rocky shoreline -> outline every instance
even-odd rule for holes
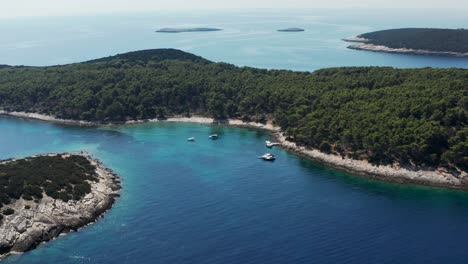
[[[242,127],[262,129],[272,133],[272,136],[280,143],[282,147],[296,154],[328,166],[358,175],[390,182],[413,184],[447,188],[468,190],[468,173],[463,171],[450,172],[442,168],[403,168],[397,165],[391,166],[376,166],[371,164],[365,160],[357,160],[343,157],[336,155],[323,153],[316,149],[312,149],[299,146],[295,143],[287,140],[280,128],[269,123],[263,124],[250,122],[246,123],[239,120],[229,120],[228,125]]]
[[[64,153],[60,155],[76,154],[87,158],[96,168],[96,172],[99,182],[90,182],[91,186],[91,192],[86,195],[79,201],[71,201],[66,202],[54,199],[45,195],[39,203],[22,199],[17,200],[7,206],[14,209],[14,213],[10,215],[4,216],[0,226],[0,258],[13,254],[18,254],[33,249],[39,244],[53,239],[61,234],[76,231],[80,228],[93,223],[104,215],[106,211],[110,209],[119,196],[119,191],[121,188],[119,177],[110,169],[106,168],[100,161],[95,159],[83,152],[77,153]],[[11,159],[0,162],[5,163],[13,161],[16,159]],[[42,154],[34,157],[58,154]]]
[[[447,51],[434,51],[417,49],[397,48],[391,48],[386,46],[380,45],[376,45],[368,43],[368,39],[357,37],[352,37],[350,38],[346,38],[342,40],[349,42],[359,43],[360,44],[355,44],[348,46],[349,49],[370,51],[375,52],[380,52],[401,54],[420,55],[446,56],[455,57],[468,57],[468,53],[464,53]]]
[[[95,126],[104,125],[133,124],[147,122],[187,122],[205,124],[219,124],[240,127],[260,129],[270,132],[283,147],[292,152],[323,164],[358,175],[391,182],[405,183],[447,188],[468,190],[468,173],[460,170],[454,171],[448,171],[443,168],[403,168],[398,165],[375,166],[364,160],[357,160],[343,157],[336,155],[323,153],[315,149],[311,149],[296,145],[294,142],[288,141],[281,131],[279,127],[275,126],[269,122],[264,124],[252,122],[246,122],[236,119],[217,121],[211,118],[201,116],[183,117],[172,117],[162,120],[155,119],[105,123],[97,122],[85,122],[81,121],[57,119],[53,117],[45,115],[20,112],[8,112],[0,110],[0,115],[6,115],[24,118],[29,118],[70,125],[91,125]]]

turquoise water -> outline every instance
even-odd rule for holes
[[[290,154],[279,148],[273,150],[279,159],[272,163],[260,161],[256,158],[266,150],[262,142],[271,138],[263,132],[247,129],[191,124],[154,123],[108,128],[82,128],[56,125],[43,122],[0,117],[0,158],[15,157],[47,152],[87,150],[123,177],[122,196],[113,209],[99,222],[76,233],[61,237],[21,256],[8,258],[5,263],[299,263],[465,263],[468,252],[464,243],[468,227],[468,193],[383,183],[349,175],[314,163]],[[219,133],[220,139],[214,142],[207,137],[212,133]],[[198,138],[194,144],[186,141],[190,135]]]
[[[36,121],[0,117],[0,158],[21,157],[45,152],[88,151],[122,176],[123,184],[122,196],[111,211],[99,222],[76,233],[61,237],[21,256],[8,258],[5,263],[364,263],[467,263],[466,237],[468,230],[468,194],[464,192],[384,183],[350,175],[306,160],[279,149],[272,150],[278,158],[274,163],[261,162],[257,157],[267,151],[262,143],[270,138],[267,134],[253,130],[192,124],[145,124],[107,128],[83,128],[57,125]],[[0,64],[50,65],[76,62],[138,49],[172,47],[195,53],[212,60],[259,67],[308,70],[334,66],[367,65],[383,65],[399,67],[468,67],[468,59],[384,54],[350,50],[339,39],[373,30],[396,27],[468,27],[467,12],[450,10],[366,10],[344,10],[264,11],[252,10],[221,13],[206,12],[190,13],[162,13],[66,18],[43,18],[0,21]],[[152,32],[160,27],[208,26],[225,28],[220,32],[175,34],[157,34]],[[276,28],[301,27],[308,31],[302,33],[277,33]],[[222,136],[215,142],[207,138],[212,132]],[[194,135],[198,140],[192,144],[185,140]]]
[[[346,49],[349,44],[340,39],[375,30],[402,27],[423,27],[468,28],[468,10],[391,10],[330,10],[318,9],[301,11],[249,10],[222,12],[156,12],[150,13],[64,18],[42,18],[11,20],[0,20],[0,64],[49,65],[77,62],[135,50],[157,48],[178,48],[207,58],[211,60],[264,68],[275,68],[299,70],[315,70],[320,68],[342,66],[365,66],[369,65],[403,67],[459,67],[468,68],[468,59],[427,56],[401,55],[366,52]],[[222,27],[224,31],[175,34],[163,34],[153,32],[164,27]],[[307,30],[302,33],[282,33],[275,30],[286,27],[300,27]]]

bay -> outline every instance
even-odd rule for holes
[[[23,255],[6,258],[5,263],[262,263],[361,263],[365,262],[382,263],[463,263],[468,255],[464,241],[468,226],[468,193],[432,188],[384,183],[355,176],[322,166],[291,154],[279,148],[272,150],[278,158],[273,164],[256,158],[267,150],[262,143],[271,138],[264,132],[246,129],[185,123],[152,123],[102,128],[83,128],[58,125],[37,121],[0,117],[0,158],[25,156],[44,152],[87,151],[115,170],[123,179],[122,196],[111,210],[98,222],[77,232],[59,238]],[[218,133],[221,139],[214,141],[208,138],[211,133]],[[195,143],[185,141],[190,136],[197,137]]]

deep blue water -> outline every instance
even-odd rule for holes
[[[46,152],[86,150],[103,161],[123,178],[122,196],[113,209],[99,222],[76,233],[61,237],[21,256],[8,258],[5,263],[284,263],[465,263],[468,256],[465,243],[468,230],[468,194],[464,192],[384,183],[350,175],[311,162],[278,149],[273,150],[279,159],[272,163],[259,161],[256,157],[266,151],[262,141],[269,139],[267,134],[253,130],[193,124],[175,124],[167,123],[134,125],[109,128],[83,128],[62,126],[42,122],[0,117],[0,158],[17,157]],[[220,139],[214,142],[207,137],[211,132],[220,134]],[[188,136],[195,136],[198,140],[194,143],[185,141]]]
[[[8,258],[5,263],[307,263],[465,263],[468,256],[466,237],[468,233],[468,193],[431,188],[383,183],[351,175],[325,167],[278,149],[273,150],[279,159],[273,163],[260,162],[256,157],[266,151],[262,143],[270,137],[266,133],[253,130],[192,124],[146,124],[108,128],[84,128],[56,125],[43,122],[0,117],[0,158],[21,157],[39,153],[86,150],[115,170],[123,179],[122,196],[111,211],[99,222],[76,233],[61,237],[21,256]],[[75,62],[140,49],[169,47],[184,49],[212,60],[259,67],[308,70],[334,66],[373,65],[401,67],[468,67],[468,59],[386,54],[349,50],[340,39],[373,30],[397,27],[468,27],[468,14],[462,10],[351,10],[255,11],[220,12],[164,13],[65,18],[42,18],[0,21],[0,64],[50,65]],[[152,32],[160,27],[209,26],[225,28],[220,32],[175,34],[157,34]],[[304,27],[307,31],[303,33],[279,33],[274,30],[285,27]],[[218,141],[210,141],[207,136],[215,132],[222,136]],[[198,137],[196,144],[185,141],[190,136]]]

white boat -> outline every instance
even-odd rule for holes
[[[218,135],[218,134],[213,134],[209,136],[209,138],[215,140],[216,138],[217,140],[219,136]]]
[[[265,141],[265,144],[267,148],[272,148],[274,146],[280,145],[280,143],[273,142],[267,141]]]
[[[265,160],[266,161],[274,161],[276,158],[273,154],[269,153],[267,153],[263,155],[258,158]]]
[[[186,140],[190,141],[195,141],[195,137],[191,137]]]

